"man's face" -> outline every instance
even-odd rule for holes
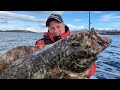
[[[64,24],[59,22],[55,20],[51,21],[48,27],[49,31],[49,33],[55,36],[59,36],[65,33],[65,25]]]

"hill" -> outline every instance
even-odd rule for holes
[[[36,32],[25,30],[7,30],[3,31],[1,29],[0,32],[20,32],[29,33],[27,32],[32,33],[36,33]]]

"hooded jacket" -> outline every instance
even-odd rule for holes
[[[65,33],[60,36],[56,36],[54,37],[51,33],[50,35],[49,31],[44,33],[44,34],[43,38],[35,42],[37,43],[34,45],[40,46],[44,45],[51,44],[63,38],[65,38],[70,35],[70,31],[68,27],[66,25],[65,27]]]

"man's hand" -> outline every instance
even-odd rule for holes
[[[71,79],[86,79],[91,77],[94,73],[96,69],[96,64],[94,64],[91,68],[81,73],[79,73],[67,72],[67,73]]]

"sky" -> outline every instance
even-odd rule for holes
[[[70,30],[74,30],[87,29],[89,28],[89,11],[0,11],[0,30],[27,30],[37,32],[46,32],[48,29],[45,25],[47,19],[52,13],[59,14],[62,16],[65,25],[66,24],[69,28]],[[90,27],[94,27],[96,29],[101,30],[105,29],[106,30],[120,30],[120,11],[90,11],[90,18],[91,24],[90,22]]]

